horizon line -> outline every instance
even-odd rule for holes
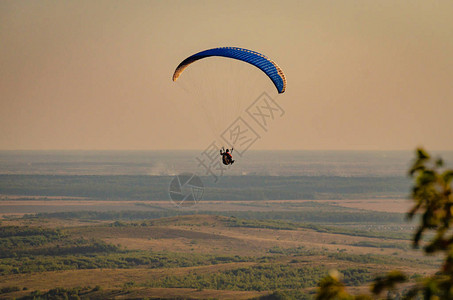
[[[177,148],[163,149],[127,149],[123,148],[111,149],[70,149],[55,148],[51,149],[0,149],[0,152],[16,152],[37,151],[35,152],[44,151],[79,151],[81,152],[86,151],[90,151],[94,152],[98,151],[106,152],[110,151],[115,152],[123,151],[124,152],[148,152],[154,151],[158,152],[167,151],[204,151],[205,149],[188,148],[186,149]],[[246,151],[308,151],[313,152],[320,151],[318,152],[325,151],[348,152],[397,152],[414,151],[419,148],[425,148],[423,147],[413,147],[415,148],[397,149],[295,149],[250,149]],[[453,149],[429,149],[426,151],[436,151],[449,152],[453,151]]]

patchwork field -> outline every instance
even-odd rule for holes
[[[187,215],[166,218],[131,221],[118,220],[114,221],[32,217],[20,218],[6,218],[1,221],[0,290],[5,291],[0,295],[2,299],[65,294],[76,294],[83,298],[172,298],[195,299],[247,299],[263,297],[280,291],[290,297],[311,299],[316,289],[317,283],[331,269],[339,269],[350,289],[356,292],[365,290],[374,276],[395,269],[402,270],[414,278],[434,272],[440,263],[434,258],[428,258],[411,248],[410,239],[393,237],[383,230],[380,237],[373,237],[376,233],[350,229],[352,224],[344,224],[336,228],[277,220],[262,220],[210,215]],[[15,252],[7,249],[15,243]]]

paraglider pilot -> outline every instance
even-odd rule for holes
[[[224,150],[223,146],[222,149],[220,151],[220,155],[222,156],[222,160],[223,164],[227,165],[235,163],[231,155],[234,149],[233,147],[230,154],[229,149]]]

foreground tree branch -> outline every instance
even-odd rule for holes
[[[407,216],[409,220],[420,217],[420,222],[413,237],[413,248],[418,248],[426,232],[434,232],[434,237],[425,244],[423,251],[428,255],[440,253],[445,256],[441,269],[433,275],[418,283],[414,283],[404,295],[404,299],[414,299],[420,296],[427,300],[442,299],[453,299],[453,232],[450,228],[453,224],[453,199],[452,190],[453,170],[444,168],[443,160],[433,158],[424,149],[420,148],[416,150],[416,157],[409,171],[409,175],[414,181],[411,196],[414,204]],[[371,288],[372,295],[350,295],[345,289],[344,285],[339,278],[339,274],[332,272],[320,282],[319,289],[316,299],[320,300],[335,299],[372,299],[386,291],[393,291],[399,283],[407,281],[407,276],[399,271],[394,271],[384,276],[376,278]]]

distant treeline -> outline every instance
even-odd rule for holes
[[[387,196],[404,197],[409,193],[410,183],[406,177],[354,177],[320,176],[225,176],[220,179],[218,183],[214,183],[211,177],[200,177],[205,185],[204,200],[263,200],[270,199],[274,200],[307,199],[334,199]],[[130,200],[165,200],[169,199],[168,190],[172,176],[129,176],[125,175],[111,176],[85,175],[76,176],[60,175],[0,175],[0,195],[47,196],[86,197],[92,199]]]
[[[305,266],[302,268],[290,265],[274,264],[270,265],[258,265],[249,267],[245,267],[213,273],[203,274],[191,273],[187,275],[182,275],[167,276],[161,279],[149,282],[146,286],[153,287],[178,288],[213,289],[224,290],[239,290],[258,291],[275,290],[298,289],[316,286],[320,279],[327,274],[327,269],[324,265],[316,266]],[[345,281],[349,285],[361,285],[372,280],[372,275],[370,271],[364,268],[346,268],[340,270],[344,276]]]
[[[244,219],[271,220],[283,220],[293,222],[328,223],[377,223],[381,224],[386,223],[403,223],[406,215],[398,213],[394,213],[352,210],[350,211],[330,210],[319,208],[318,210],[310,209],[302,211],[269,211],[265,212],[255,211],[204,211],[200,210],[196,211],[174,210],[156,211],[111,211],[107,212],[93,211],[60,212],[50,213],[39,213],[35,215],[26,215],[25,218],[32,218],[36,217],[41,218],[82,219],[89,220],[135,220],[156,219],[166,217],[200,214],[231,216]]]

